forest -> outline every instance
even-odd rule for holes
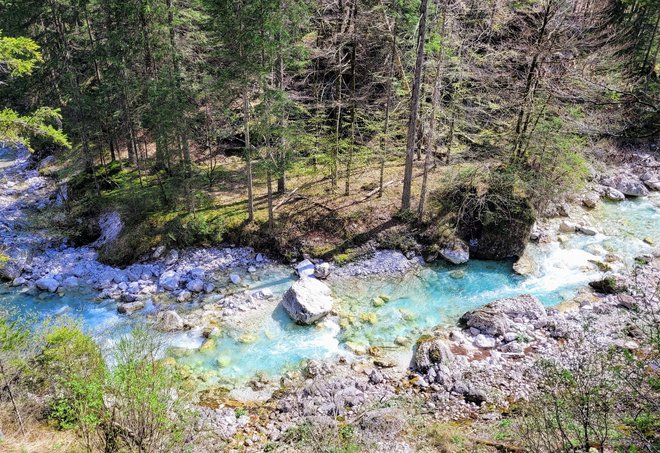
[[[659,451],[658,349],[660,204],[660,0],[0,0],[0,281],[0,366],[0,448],[18,446],[14,451],[317,451],[412,451]],[[99,319],[89,308],[107,302],[121,334],[147,324],[120,338],[93,330]],[[270,399],[247,403],[233,393],[247,382],[254,392],[273,387]],[[331,354],[318,336],[334,330],[340,353]],[[336,397],[348,385],[359,389],[366,403]],[[410,366],[395,366],[389,350],[411,353]],[[58,433],[59,450],[38,442],[43,433]],[[292,319],[263,328],[283,307]],[[282,362],[256,351],[288,351]],[[313,414],[299,398],[301,391],[319,407]],[[325,378],[326,391],[304,387]],[[291,362],[305,364],[291,379]],[[441,330],[448,320],[461,328]],[[195,353],[181,351],[194,342]]]
[[[114,203],[138,226],[149,223],[177,242],[198,242],[237,230],[260,234],[280,254],[326,248],[366,232],[365,226],[356,226],[348,235],[332,227],[341,224],[351,230],[342,210],[369,217],[361,205],[374,206],[391,218],[402,211],[427,222],[426,200],[444,178],[442,169],[457,163],[480,163],[479,178],[506,176],[537,209],[561,193],[572,189],[586,173],[582,150],[658,138],[658,7],[654,1],[389,1],[266,1],[224,2],[202,1],[2,2],[2,36],[32,39],[33,47],[15,49],[14,58],[25,65],[31,57],[40,61],[22,78],[8,69],[2,87],[4,135],[11,141],[25,136],[36,153],[55,153],[67,161],[60,177],[69,179],[77,216],[86,216]],[[133,239],[128,238],[119,261],[132,261],[140,254],[138,227]],[[312,236],[318,228],[333,240],[306,245],[300,236]],[[43,130],[39,126],[57,128],[69,141]],[[311,215],[319,228],[305,227]],[[371,202],[385,193],[388,203]],[[244,233],[236,233],[234,241],[245,242]],[[298,219],[295,212],[310,211]]]

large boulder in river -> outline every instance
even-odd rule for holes
[[[482,193],[479,189],[473,189],[473,194],[465,194],[466,200],[462,203],[472,207],[460,208],[463,212],[457,226],[458,235],[469,243],[470,258],[475,259],[497,260],[521,256],[526,246],[536,219],[536,213],[529,201],[517,190],[506,183],[494,182],[495,186],[490,188]]]
[[[12,281],[20,276],[24,268],[29,262],[31,254],[29,249],[24,247],[10,247],[5,250],[0,250],[0,280]]]
[[[622,174],[623,175],[617,175],[607,178],[601,182],[604,186],[611,187],[617,190],[627,196],[636,197],[640,197],[647,196],[649,192],[644,183],[634,176]]]
[[[546,317],[546,311],[542,304],[534,297],[530,295],[522,295],[517,297],[511,298],[500,299],[490,303],[481,308],[470,311],[464,314],[459,320],[459,324],[477,329],[481,332],[491,335],[503,335],[508,331],[510,326],[514,319],[521,318],[532,320],[538,320]]]
[[[334,303],[331,290],[325,283],[313,278],[302,278],[294,283],[291,287],[284,295],[282,301],[282,305],[293,320],[300,324],[312,324],[325,316],[332,310]]]

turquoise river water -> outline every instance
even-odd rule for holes
[[[524,277],[512,273],[512,262],[472,261],[462,266],[430,265],[402,277],[366,277],[335,280],[332,285],[339,302],[339,316],[330,317],[316,326],[304,327],[292,323],[277,301],[295,278],[290,267],[276,264],[247,277],[251,289],[270,287],[276,296],[275,301],[266,303],[258,310],[246,313],[236,321],[223,326],[215,344],[201,352],[197,350],[203,340],[198,330],[163,336],[170,347],[169,354],[211,383],[244,382],[259,372],[274,377],[310,358],[331,359],[375,346],[405,357],[417,337],[437,325],[454,323],[462,313],[496,299],[526,293],[533,294],[548,306],[572,298],[579,287],[602,274],[590,260],[604,261],[607,254],[619,256],[613,267],[631,267],[634,257],[652,250],[653,246],[644,242],[643,238],[660,239],[660,197],[655,194],[649,198],[604,204],[584,216],[602,233],[592,237],[577,234],[563,236],[559,242],[530,246],[538,268],[534,275]],[[40,317],[67,315],[79,319],[104,347],[110,346],[142,318],[129,318],[117,314],[115,303],[93,301],[94,294],[35,295],[0,286],[0,303],[22,313],[33,313]],[[378,308],[373,305],[373,298],[382,295],[389,301]],[[395,339],[409,338],[409,346],[395,346]]]

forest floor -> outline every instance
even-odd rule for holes
[[[67,207],[66,214],[69,220],[97,216],[100,210],[118,210],[125,222],[127,241],[112,252],[121,259],[110,264],[126,264],[160,244],[176,247],[222,243],[250,246],[273,255],[293,260],[305,254],[345,262],[361,256],[360,247],[373,240],[381,247],[405,251],[414,246],[412,223],[399,216],[404,168],[403,156],[386,162],[383,174],[383,193],[379,197],[380,166],[378,162],[367,164],[357,162],[351,173],[350,194],[346,195],[346,171],[340,170],[337,185],[333,187],[328,166],[302,160],[287,172],[286,192],[273,194],[274,228],[268,228],[268,203],[266,178],[259,170],[259,162],[255,163],[254,193],[255,223],[247,223],[247,192],[245,184],[246,165],[240,156],[221,157],[212,173],[204,162],[195,167],[193,177],[187,189],[185,182],[172,178],[165,180],[156,174],[123,165],[112,164],[98,172],[98,182],[101,188],[101,199],[80,196],[80,190],[90,192],[94,181],[75,182],[82,177],[69,172],[68,157],[41,172],[54,175],[74,187],[71,206]],[[432,211],[433,203],[432,193],[460,172],[462,167],[488,164],[463,161],[458,155],[450,164],[437,163],[428,176],[426,212]],[[412,211],[417,212],[424,165],[423,157],[415,160]],[[74,236],[64,225],[61,232],[63,236]],[[196,227],[188,227],[192,219]]]

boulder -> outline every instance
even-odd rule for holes
[[[576,232],[577,228],[576,224],[567,220],[563,220],[560,224],[559,227],[559,231],[565,233],[572,233]]]
[[[178,250],[174,249],[173,248],[167,255],[164,260],[164,264],[167,266],[170,266],[176,263],[179,259],[179,254]]]
[[[531,320],[538,320],[546,317],[545,307],[534,297],[530,295],[522,295],[514,298],[500,299],[490,303],[481,308],[470,311],[464,314],[459,320],[459,324],[467,327],[476,329],[481,333],[491,335],[503,335],[509,331],[513,319],[518,318],[525,318]]]
[[[625,196],[623,193],[616,189],[612,187],[606,187],[604,194],[604,195],[608,200],[613,201],[621,201],[625,200]]]
[[[37,165],[37,169],[39,170],[43,170],[52,165],[56,162],[56,159],[54,155],[50,155],[46,157],[42,159],[41,159]]]
[[[129,315],[135,313],[135,312],[143,309],[145,305],[143,301],[136,301],[134,302],[118,304],[117,309],[118,313],[125,314]]]
[[[519,318],[524,318],[530,320],[539,320],[546,317],[546,309],[536,297],[525,294],[516,297],[510,298],[499,299],[490,303],[485,306],[500,313],[504,314],[512,319]]]
[[[77,277],[73,276],[72,276],[65,278],[62,282],[62,286],[66,288],[74,288],[79,286],[79,282]]]
[[[470,255],[469,248],[468,244],[464,241],[459,239],[455,239],[446,245],[441,249],[440,254],[443,258],[453,264],[461,264],[465,263],[469,261]]]
[[[393,407],[370,410],[362,415],[360,422],[360,427],[366,432],[377,435],[394,436],[398,435],[407,426],[407,419],[406,415],[401,409]]]
[[[591,192],[583,197],[582,202],[583,205],[588,208],[592,209],[596,207],[600,199],[599,195],[595,192]]]
[[[625,292],[627,290],[627,286],[622,278],[614,276],[609,276],[600,280],[589,282],[589,286],[599,293],[604,294],[617,294]]]
[[[478,347],[479,348],[485,349],[489,349],[494,348],[496,343],[494,338],[492,336],[482,335],[484,334],[480,334],[475,337],[474,341],[474,345]]]
[[[167,332],[182,330],[184,327],[184,322],[180,315],[176,311],[172,310],[166,310],[168,311],[159,312],[157,316],[157,325],[158,329]]]
[[[164,245],[160,245],[155,248],[153,253],[152,256],[153,259],[159,259],[163,254],[166,250],[166,248]]]
[[[315,272],[315,266],[310,260],[306,259],[296,265],[296,271],[301,278],[313,276]]]
[[[536,220],[536,213],[529,200],[515,195],[516,191],[511,188],[506,189],[499,189],[486,195],[485,206],[480,211],[472,214],[459,223],[458,228],[459,236],[468,242],[470,259],[498,260],[521,256],[528,242],[532,228]],[[506,208],[501,207],[504,202]]]
[[[416,369],[425,372],[434,365],[439,364],[449,365],[454,359],[454,355],[445,339],[432,337],[433,338],[423,338],[418,341],[414,356],[414,364]]]
[[[607,178],[601,182],[602,184],[608,187],[612,187],[627,196],[636,197],[640,197],[647,196],[649,192],[644,183],[634,176],[633,175],[622,175],[618,175]]]
[[[531,255],[526,249],[520,258],[514,263],[513,268],[514,272],[520,275],[532,275],[536,273],[538,266],[534,259]]]
[[[254,296],[258,299],[263,300],[272,299],[274,296],[273,291],[269,288],[264,288],[254,293]]]
[[[56,292],[60,285],[60,284],[55,278],[51,277],[42,277],[35,282],[35,285],[39,290],[51,292],[53,293]]]
[[[159,281],[159,285],[166,290],[171,291],[178,289],[180,281],[180,276],[176,271],[170,270],[165,272],[160,276]]]
[[[233,273],[229,275],[229,278],[232,283],[236,285],[240,284],[241,280],[241,277],[237,274]]]
[[[598,234],[598,232],[595,228],[588,225],[578,225],[577,228],[577,232],[581,233],[582,234],[590,236],[594,236]]]
[[[300,324],[312,324],[327,315],[333,309],[334,301],[330,288],[324,283],[316,279],[310,278],[304,278],[295,282],[284,295],[282,301],[282,305],[293,320]]]
[[[193,296],[191,292],[187,290],[183,290],[178,294],[177,298],[177,302],[186,302],[192,299],[192,295]]]
[[[195,278],[187,283],[186,288],[188,291],[195,292],[200,292],[204,291],[204,283],[201,279]]]
[[[331,271],[330,264],[325,262],[323,263],[317,264],[314,269],[314,276],[317,278],[321,279],[325,279],[329,277]]]
[[[645,186],[651,191],[660,191],[660,181],[658,180],[646,180],[648,181],[644,181]]]

